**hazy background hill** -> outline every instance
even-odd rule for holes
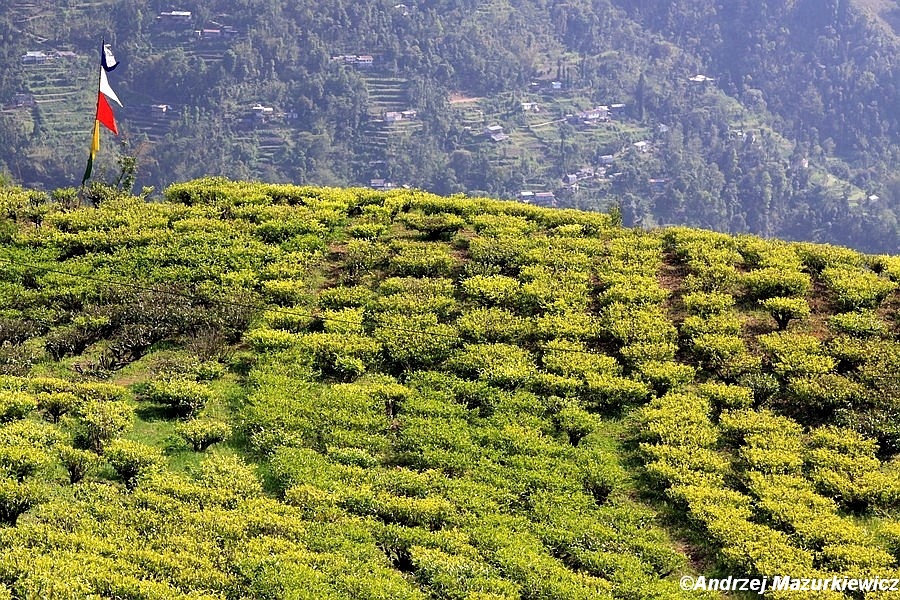
[[[543,204],[598,209],[620,206],[626,223],[648,225],[683,223],[727,231],[837,242],[876,252],[899,248],[900,162],[898,39],[898,3],[893,1],[691,1],[661,5],[647,1],[395,2],[230,2],[207,0],[144,3],[131,0],[91,3],[0,0],[0,52],[7,67],[0,76],[0,165],[15,181],[50,188],[78,183],[92,118],[95,53],[101,34],[110,39],[123,63],[112,82],[127,108],[117,111],[129,152],[139,157],[138,185],[157,185],[208,174],[279,182],[419,187],[440,193],[477,192]],[[107,173],[115,175],[118,146],[108,139],[100,156]]]

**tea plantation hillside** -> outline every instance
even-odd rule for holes
[[[869,256],[838,247],[737,237],[683,228],[646,231],[621,228],[615,216],[402,190],[330,189],[206,179],[170,186],[163,202],[150,203],[106,189],[97,208],[78,208],[71,194],[0,189],[0,598],[529,599],[653,599],[723,597],[678,588],[683,575],[900,577],[900,340],[900,256]],[[877,593],[847,592],[847,598],[881,598]],[[837,591],[816,593],[816,598],[845,598]]]

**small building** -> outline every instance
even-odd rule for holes
[[[393,183],[386,180],[382,178],[375,178],[370,180],[370,187],[377,190],[388,190],[393,189],[396,187]]]
[[[18,108],[23,107],[33,107],[36,103],[34,95],[31,93],[16,93],[13,99],[14,106]]]
[[[692,83],[698,84],[702,84],[715,81],[715,79],[702,74],[698,74],[688,78],[688,80]]]
[[[558,81],[555,81],[551,82],[551,89],[555,91],[561,90],[563,86],[562,82]]]
[[[417,117],[417,111],[413,109],[408,109],[410,110],[401,111],[402,118],[404,119],[411,120],[415,120]]]
[[[374,57],[370,55],[360,55],[356,57],[356,64],[361,67],[371,67],[374,62]]]
[[[272,107],[262,105],[258,103],[251,108],[254,118],[258,121],[266,121],[270,117],[274,115],[274,108]]]
[[[524,190],[519,192],[519,199],[525,202],[532,202],[534,198],[535,194],[533,191]]]
[[[600,160],[601,164],[606,165],[610,165],[614,163],[615,159],[614,155],[609,154],[607,155],[601,155]]]
[[[51,56],[42,51],[29,51],[22,55],[21,59],[24,64],[44,64],[52,60]]]
[[[63,59],[68,60],[77,60],[78,54],[72,51],[55,51],[53,54],[55,58]]]
[[[485,128],[484,133],[485,135],[492,136],[498,134],[503,134],[503,127],[499,125],[492,125]]]
[[[398,111],[389,111],[384,113],[383,114],[383,118],[386,123],[391,123],[401,121],[403,118],[402,112]]]
[[[633,144],[633,147],[641,153],[645,153],[649,151],[650,147],[650,143],[646,140],[642,140],[637,142]]]
[[[648,183],[651,189],[655,193],[662,193],[665,191],[665,187],[669,179],[661,178],[653,178],[648,180]]]
[[[209,28],[205,28],[207,29],[202,29],[195,32],[198,38],[202,40],[210,40],[222,38],[224,34],[221,29]]]
[[[552,192],[549,191],[545,192],[536,192],[534,195],[534,200],[536,204],[545,205],[555,205],[556,201],[555,194]]]
[[[609,119],[609,106],[597,106],[581,113],[577,116],[581,119],[587,121],[605,121]]]
[[[156,104],[151,106],[151,114],[158,116],[166,116],[172,107],[167,104]]]
[[[536,112],[534,113],[540,112],[540,108],[537,102],[521,102],[521,108],[523,112]]]
[[[172,11],[168,11],[160,12],[157,18],[158,21],[166,23],[171,23],[190,24],[192,17],[192,11],[174,10]]]
[[[501,132],[501,133],[494,134],[490,136],[491,140],[495,142],[501,142],[506,140],[510,137],[506,134]]]

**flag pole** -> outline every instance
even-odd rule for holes
[[[84,189],[87,179],[91,177],[94,156],[99,144],[99,123],[97,115],[99,114],[100,106],[100,95],[102,80],[102,68],[103,54],[105,43],[105,38],[101,36],[100,53],[99,51],[100,62],[100,70],[98,73],[95,113],[95,119],[94,126],[92,130],[92,136],[91,149],[89,155],[88,161],[81,184],[81,188]]]

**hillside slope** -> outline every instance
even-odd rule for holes
[[[681,224],[737,233],[845,244],[869,252],[895,251],[900,245],[900,148],[898,38],[880,20],[852,1],[702,0],[675,3],[605,0],[442,1],[433,3],[318,1],[237,3],[226,0],[189,0],[174,11],[134,0],[65,4],[51,0],[0,0],[0,55],[10,67],[0,77],[0,171],[20,184],[48,189],[74,184],[82,171],[92,123],[97,44],[101,36],[112,42],[122,64],[110,81],[126,105],[116,113],[123,133],[119,141],[105,133],[96,175],[112,177],[120,154],[138,157],[138,188],[211,175],[276,182],[419,188],[442,194],[462,193],[526,199],[540,204],[607,211],[619,205],[626,223],[650,226]],[[880,2],[882,18],[894,14]]]
[[[0,322],[0,596],[20,598],[426,598],[531,599],[704,597],[678,588],[681,575],[897,576],[900,553],[898,339],[900,256],[866,256],[848,249],[675,228],[646,231],[619,227],[614,216],[420,192],[302,187],[206,179],[170,186],[159,204],[106,191],[98,208],[77,208],[71,197],[0,187],[0,286],[5,300]]]

